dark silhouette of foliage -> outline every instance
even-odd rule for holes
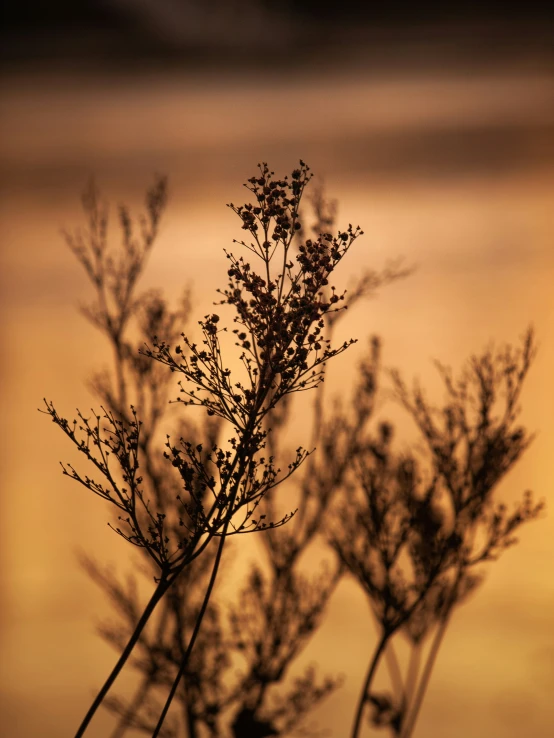
[[[270,524],[252,518],[261,499],[299,468],[309,454],[299,447],[284,474],[274,464],[274,458],[262,455],[268,433],[263,426],[266,417],[287,395],[316,387],[322,381],[324,363],[347,349],[348,341],[333,349],[324,334],[326,316],[337,311],[344,296],[331,287],[329,297],[324,294],[330,275],[362,231],[351,227],[335,236],[327,232],[301,243],[293,257],[292,242],[301,225],[298,212],[304,190],[312,176],[303,161],[289,179],[276,180],[264,163],[246,185],[257,202],[239,206],[230,205],[253,240],[237,242],[262,261],[263,273],[258,275],[245,259],[229,253],[229,288],[221,292],[223,303],[235,308],[236,335],[245,377],[235,383],[224,363],[220,340],[220,316],[212,313],[199,322],[203,338],[201,346],[182,334],[185,349],[153,336],[152,349],[147,345],[141,354],[183,376],[180,401],[187,405],[198,405],[231,425],[233,436],[221,447],[213,438],[206,454],[203,444],[181,438],[177,446],[167,437],[165,457],[181,476],[182,491],[177,497],[179,512],[177,521],[168,519],[163,507],[150,498],[139,470],[142,423],[133,404],[126,418],[107,408],[92,421],[79,412],[73,424],[60,416],[51,402],[45,402],[46,412],[107,481],[101,483],[77,471],[72,465],[62,465],[64,473],[119,509],[117,532],[126,540],[145,551],[158,569],[157,587],[120,658],[79,728],[77,737],[83,733],[136,644],[152,612],[183,570],[205,551],[213,537],[220,541],[196,624],[153,736],[158,735],[189,659],[211,596],[227,535],[258,531],[285,524],[291,513]],[[131,295],[156,232],[158,220],[165,201],[165,185],[161,181],[147,196],[149,220],[142,218],[142,243],[137,245],[130,216],[124,207],[120,211],[124,250],[120,262],[107,254],[107,216],[93,190],[84,200],[89,216],[89,232],[67,240],[96,286],[100,310],[88,312],[90,319],[107,332],[115,348],[119,372],[121,368],[123,327],[132,312]],[[119,398],[125,399],[126,384],[119,374]],[[112,296],[117,310],[111,313],[105,294]],[[239,511],[243,519],[234,522]]]
[[[184,686],[177,696],[183,707],[183,721],[189,736],[196,736],[202,728],[220,736],[223,719],[235,716],[230,727],[234,734],[263,735],[279,726],[278,734],[284,734],[300,724],[303,717],[338,684],[339,680],[327,678],[318,686],[314,669],[310,666],[283,697],[272,689],[281,683],[287,670],[314,631],[341,573],[338,569],[331,578],[316,578],[312,584],[304,574],[296,572],[297,561],[318,532],[329,499],[348,463],[354,440],[330,425],[323,433],[321,392],[314,403],[315,427],[314,443],[324,435],[322,463],[310,462],[300,485],[300,513],[294,522],[295,530],[284,538],[268,531],[264,540],[270,564],[269,579],[262,568],[255,568],[250,578],[257,584],[250,590],[247,583],[242,595],[248,607],[231,610],[231,638],[225,639],[218,609],[208,608],[209,626],[200,636],[190,664],[184,675]],[[151,734],[154,728],[153,716],[160,713],[152,690],[167,683],[167,675],[175,665],[177,646],[182,651],[198,612],[198,605],[193,602],[205,588],[205,574],[212,559],[207,554],[187,568],[160,605],[159,623],[153,639],[142,634],[136,646],[140,656],[131,662],[144,676],[133,699],[128,703],[118,698],[106,698],[105,705],[121,717],[112,738],[123,735],[130,727]],[[127,589],[113,574],[85,558],[83,562],[87,571],[111,598],[124,621],[117,628],[103,626],[100,632],[106,640],[120,650],[132,631],[139,611],[135,586]],[[381,285],[404,274],[390,267],[381,274],[366,272],[349,293],[348,305],[352,304]],[[142,404],[153,408],[152,421],[143,423],[148,428],[155,419],[158,424],[165,411],[159,399],[170,375],[166,374],[142,386]],[[333,225],[333,210],[324,199],[321,188],[317,188],[311,203],[316,218],[309,231],[316,237]],[[231,661],[228,654],[235,650],[246,661],[247,668],[231,691],[222,690],[222,673]],[[280,433],[286,424],[290,408],[286,402],[271,412],[272,433],[267,437],[271,454],[277,458]],[[113,352],[118,366],[114,373],[135,388],[134,373],[137,352],[129,346],[125,352]],[[116,414],[122,415],[126,409],[110,389],[109,375],[104,374],[101,381],[93,382],[93,388]],[[141,335],[146,341],[153,335],[174,335],[174,320],[167,320],[164,326],[154,322],[141,323]],[[156,448],[144,448],[148,454],[146,469],[153,487],[163,486],[164,470],[152,475]],[[246,630],[256,630],[256,639],[246,647],[238,619],[248,620]],[[171,517],[172,496],[163,497],[165,517]],[[156,366],[147,362],[140,365],[142,372],[153,372]],[[148,313],[160,316],[169,313],[165,308]],[[265,697],[270,693],[273,701],[268,713]],[[268,499],[266,512],[275,519]],[[206,669],[208,663],[216,664],[218,669]]]
[[[306,721],[311,711],[343,682],[343,676],[319,676],[313,664],[294,677],[293,666],[323,621],[329,601],[345,572],[353,576],[365,593],[380,633],[353,718],[352,737],[359,736],[364,714],[372,725],[401,738],[412,736],[436,657],[452,613],[483,580],[479,564],[493,560],[515,541],[516,528],[541,514],[529,492],[511,514],[496,498],[497,487],[533,439],[517,421],[522,386],[536,352],[531,330],[519,349],[490,350],[473,358],[457,380],[447,368],[438,365],[447,393],[443,408],[432,408],[419,385],[410,391],[397,372],[391,373],[396,397],[415,421],[425,445],[397,452],[393,426],[373,419],[379,386],[381,343],[373,337],[359,370],[349,407],[342,396],[328,412],[322,386],[313,397],[312,442],[318,453],[286,448],[287,425],[294,413],[293,394],[322,385],[327,360],[345,351],[349,342],[332,349],[333,332],[345,309],[410,271],[393,262],[383,272],[365,271],[346,293],[337,293],[328,278],[361,231],[351,228],[332,236],[337,204],[326,200],[319,186],[310,200],[314,223],[299,205],[311,175],[303,162],[290,179],[276,180],[265,164],[246,185],[256,202],[233,208],[252,240],[236,242],[262,261],[261,275],[243,258],[227,254],[229,283],[220,302],[236,310],[234,335],[244,373],[239,378],[225,366],[222,318],[214,312],[200,321],[201,344],[182,332],[192,309],[188,290],[172,311],[159,291],[137,294],[137,285],[156,235],[166,199],[166,181],[160,178],[147,195],[147,214],[135,226],[127,208],[120,208],[121,246],[114,253],[107,248],[107,212],[92,184],[83,200],[90,228],[65,237],[95,288],[97,300],[82,312],[107,338],[113,350],[114,371],[97,373],[90,386],[102,402],[102,414],[67,422],[48,401],[45,410],[105,479],[100,483],[65,463],[63,472],[116,507],[118,518],[111,526],[137,549],[136,574],[158,584],[146,608],[142,605],[136,575],[121,576],[84,555],[81,564],[111,600],[119,621],[101,624],[100,635],[122,654],[76,734],[82,735],[100,703],[119,718],[110,738],[121,738],[131,729],[150,736],[254,738],[319,734]],[[233,602],[212,594],[227,536],[259,531],[263,558],[255,560]],[[130,700],[107,693],[126,661],[141,675],[139,684]],[[336,558],[321,558],[319,573],[308,572],[302,562],[324,534]],[[383,657],[389,670],[392,692],[378,692],[371,686]],[[273,490],[284,482],[298,509],[283,515]],[[408,640],[411,650],[405,677],[393,646],[399,636]],[[203,407],[206,415],[195,423],[191,411],[181,414],[182,405]],[[169,404],[176,373],[181,379],[178,401]],[[162,435],[169,421],[175,426],[171,435]],[[291,460],[285,473],[279,468],[283,458]],[[167,714],[174,698],[179,708]]]
[[[453,611],[479,583],[482,575],[474,570],[477,565],[497,558],[503,550],[515,543],[514,532],[521,525],[539,516],[544,503],[534,503],[529,491],[511,514],[495,497],[500,482],[528,446],[532,437],[517,422],[521,389],[535,353],[533,333],[529,330],[520,349],[507,348],[472,357],[466,370],[455,380],[450,370],[438,365],[448,395],[444,407],[437,409],[429,405],[419,385],[410,393],[397,371],[392,374],[397,397],[415,421],[427,445],[422,453],[394,454],[392,427],[382,423],[376,437],[369,434],[353,464],[353,484],[347,491],[348,505],[342,504],[334,512],[335,523],[329,527],[329,540],[342,562],[366,592],[381,633],[363,685],[352,731],[353,738],[359,735],[364,707],[370,705],[373,725],[389,727],[394,734],[406,738],[412,734],[440,642]],[[394,634],[407,636],[412,647],[412,659],[403,685],[391,643]],[[370,689],[378,665],[386,650],[395,694],[377,694]],[[435,636],[418,682],[421,646],[434,630]]]

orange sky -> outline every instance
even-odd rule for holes
[[[472,76],[400,72],[381,79],[360,70],[351,76],[264,81],[255,77],[199,80],[184,77],[74,81],[48,78],[3,79],[0,153],[4,174],[1,193],[2,265],[2,464],[0,468],[0,584],[1,606],[0,724],[9,738],[56,738],[72,734],[94,688],[114,661],[114,655],[93,632],[94,625],[108,610],[73,555],[79,547],[103,560],[128,561],[125,544],[106,528],[106,506],[61,476],[57,460],[67,457],[66,439],[36,411],[45,395],[67,414],[92,402],[83,382],[109,358],[102,341],[77,312],[76,305],[90,294],[84,277],[64,245],[58,230],[80,223],[79,196],[89,173],[94,173],[107,198],[137,205],[155,170],[170,175],[171,201],[144,285],[160,285],[175,296],[186,279],[194,284],[196,315],[205,314],[226,271],[222,252],[241,231],[225,203],[242,200],[241,185],[263,158],[280,174],[289,170],[301,156],[325,179],[328,193],[339,200],[339,223],[359,223],[366,233],[344,264],[343,281],[365,266],[382,266],[387,258],[403,255],[419,269],[409,280],[393,285],[349,317],[343,331],[360,338],[375,332],[384,338],[384,361],[436,387],[432,357],[456,366],[490,339],[516,342],[530,321],[535,324],[541,349],[523,395],[523,422],[539,431],[537,440],[504,484],[505,499],[515,499],[528,487],[552,503],[554,431],[554,233],[553,78],[541,73]],[[546,738],[554,721],[551,691],[554,680],[554,517],[552,513],[521,531],[521,543],[490,569],[486,583],[455,617],[441,652],[416,733],[429,738],[515,738],[525,734]],[[332,602],[326,624],[306,653],[326,670],[348,674],[346,684],[314,716],[338,738],[345,735],[374,636],[363,595],[346,581]],[[330,387],[350,381],[360,348],[335,361]],[[104,736],[108,721],[101,716],[90,731],[91,738]]]

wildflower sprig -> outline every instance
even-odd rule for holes
[[[319,678],[311,666],[283,692],[283,683],[293,662],[313,635],[343,571],[326,567],[319,575],[307,577],[298,566],[300,557],[317,533],[332,490],[349,465],[357,433],[339,429],[333,419],[326,423],[319,409],[323,393],[319,392],[314,407],[314,425],[322,432],[313,434],[309,444],[321,450],[304,466],[294,523],[282,528],[278,518],[276,495],[261,497],[241,509],[250,516],[238,529],[239,514],[230,523],[227,535],[265,530],[260,542],[267,548],[269,572],[259,571],[267,586],[251,589],[249,579],[245,584],[248,606],[239,608],[244,625],[238,623],[230,642],[217,602],[211,600],[196,644],[183,676],[184,685],[175,693],[191,735],[203,726],[213,735],[223,733],[225,723],[237,738],[251,733],[300,731],[307,736],[316,734],[299,727],[310,710],[340,684],[340,678]],[[156,626],[142,633],[130,663],[143,674],[133,697],[127,700],[109,695],[102,704],[118,716],[118,725],[111,738],[122,738],[131,727],[151,736],[161,708],[156,709],[153,691],[172,684],[174,670],[184,658],[215,552],[213,546],[184,569],[158,607]],[[167,515],[165,526],[175,526],[180,540],[185,533],[180,520],[192,535],[188,513],[182,509],[188,502],[175,467],[159,453],[159,447],[149,431],[169,414],[170,408],[159,402],[175,376],[163,365],[137,353],[134,345],[124,354],[130,390],[137,393],[142,421],[140,441],[145,481],[153,469],[152,488],[156,502]],[[107,622],[102,628],[102,638],[121,651],[139,616],[140,602],[136,585],[118,578],[112,571],[89,559],[84,562],[86,570],[116,605],[123,619],[120,627]],[[209,455],[216,463],[211,472],[220,485],[232,439],[228,439],[226,451],[219,448],[220,417],[206,417],[203,431],[191,425],[190,413],[186,413],[187,423],[179,429],[178,447],[189,443],[207,464]],[[158,293],[154,293],[141,312],[141,346],[155,335],[162,336],[172,346],[178,341],[183,320],[165,310]],[[291,415],[293,397],[287,397],[265,418],[265,428],[271,428],[261,460],[281,458],[279,438],[287,436],[284,424]],[[308,221],[312,208],[317,218],[308,230],[310,237],[334,229],[335,210],[327,206],[321,189],[317,189],[308,212],[302,212],[302,221]],[[106,392],[110,378],[106,375],[99,394],[104,404],[123,416],[121,400]],[[190,495],[208,502],[214,493],[196,477]],[[233,654],[245,658],[244,671],[230,682],[228,670],[235,666]],[[348,291],[349,309],[362,291],[355,283]],[[148,577],[154,568],[152,564],[140,572]],[[165,452],[173,462],[172,449],[166,445]],[[305,231],[296,230],[298,240]],[[340,319],[344,310],[332,315]],[[145,414],[144,406],[155,411]]]
[[[218,313],[207,314],[199,323],[204,338],[199,345],[183,333],[184,348],[179,344],[173,348],[165,341],[156,339],[142,352],[183,376],[177,401],[187,405],[204,407],[208,414],[228,421],[235,431],[226,448],[214,447],[207,463],[200,458],[195,447],[182,439],[179,446],[167,442],[166,456],[179,469],[189,500],[184,508],[190,520],[203,522],[207,533],[214,535],[231,520],[239,508],[247,506],[246,518],[234,528],[235,533],[259,528],[259,522],[252,528],[253,505],[298,468],[309,454],[300,448],[286,475],[279,475],[271,458],[259,457],[266,444],[267,431],[263,426],[263,420],[282,398],[292,393],[316,387],[322,380],[323,364],[347,349],[353,340],[333,348],[323,334],[326,316],[341,308],[336,305],[345,298],[332,287],[328,297],[329,277],[361,232],[351,227],[335,236],[325,232],[298,245],[296,256],[292,255],[295,233],[301,230],[299,211],[302,194],[312,174],[302,161],[289,178],[276,179],[266,164],[259,165],[259,176],[251,178],[245,187],[256,196],[257,205],[231,206],[253,238],[251,242],[237,242],[255,254],[263,264],[262,274],[258,274],[244,258],[226,254],[231,263],[228,288],[222,292],[222,303],[235,307],[235,321],[240,327],[234,330],[241,353],[239,358],[246,370],[246,380],[234,381],[233,374],[224,361],[220,335],[223,331]],[[210,491],[214,500],[207,511],[196,500],[190,491],[195,483]]]
[[[88,217],[88,227],[71,232],[64,231],[65,240],[95,287],[96,297],[92,304],[81,307],[83,314],[111,340],[117,360],[117,391],[123,401],[123,407],[127,410],[126,387],[125,378],[121,371],[121,361],[126,351],[124,337],[130,321],[140,304],[140,299],[135,299],[136,287],[158,233],[161,217],[167,203],[167,179],[159,176],[147,192],[144,213],[139,216],[138,223],[134,222],[127,206],[121,205],[118,210],[118,219],[121,232],[121,248],[115,251],[110,249],[108,241],[108,208],[101,201],[99,191],[92,179],[83,195],[82,202]]]
[[[324,319],[345,296],[325,290],[329,276],[362,231],[350,227],[333,238],[328,232],[299,245],[296,255],[291,257],[294,234],[301,230],[299,211],[302,194],[312,175],[303,161],[288,179],[276,180],[266,164],[260,165],[259,176],[250,179],[246,186],[256,197],[258,205],[231,206],[252,236],[251,248],[263,262],[264,276],[257,275],[243,259],[227,255],[232,264],[223,302],[236,308],[235,321],[249,331],[236,330],[248,380],[234,382],[224,360],[220,340],[220,317],[213,312],[200,321],[203,337],[200,346],[184,336],[186,354],[179,344],[172,350],[166,341],[153,338],[153,347],[145,346],[140,361],[153,359],[185,377],[181,385],[182,403],[206,407],[208,414],[229,421],[235,431],[225,448],[214,445],[206,456],[201,445],[181,439],[177,446],[167,439],[165,455],[181,475],[183,494],[179,501],[183,514],[175,525],[165,520],[164,512],[141,486],[140,466],[142,461],[141,422],[134,407],[117,412],[103,410],[94,424],[78,412],[79,421],[71,423],[59,415],[52,403],[45,400],[46,411],[107,481],[100,482],[66,464],[64,473],[119,509],[118,523],[114,529],[131,543],[146,549],[166,576],[173,577],[190,560],[200,554],[209,539],[220,533],[228,522],[230,535],[282,525],[291,515],[271,524],[253,516],[264,495],[290,476],[309,455],[300,448],[284,473],[274,465],[273,457],[263,454],[267,435],[262,422],[272,408],[287,394],[316,386],[320,382],[323,363],[344,351],[352,341],[333,349],[323,337]],[[89,245],[79,233],[69,242],[96,284],[109,266],[118,275],[125,272],[106,256],[106,213],[100,209],[95,189],[90,194]],[[140,266],[126,209],[120,211],[126,251],[131,264],[125,290],[113,284],[113,295],[126,294],[120,312],[125,312]],[[149,249],[160,214],[154,205],[164,200],[165,182],[152,192],[148,205],[153,225],[151,234],[143,221],[144,250]],[[279,249],[283,258],[281,270],[272,269]],[[116,354],[125,351],[118,326]],[[232,521],[239,508],[245,508],[242,522]],[[106,316],[106,330],[115,322]]]
[[[331,529],[330,542],[350,573],[354,575],[368,596],[382,634],[371,660],[360,697],[351,735],[357,738],[366,704],[372,704],[374,725],[388,725],[399,738],[411,737],[441,641],[453,611],[483,579],[477,565],[495,559],[516,541],[513,534],[521,525],[539,517],[545,505],[534,501],[529,491],[511,512],[495,499],[501,481],[529,446],[533,436],[518,422],[520,393],[536,352],[532,330],[527,331],[520,348],[507,347],[473,356],[457,378],[447,367],[437,364],[446,389],[446,403],[439,408],[431,406],[419,384],[411,392],[396,371],[392,373],[396,396],[415,421],[425,443],[418,453],[395,455],[391,449],[392,431],[382,424],[378,438],[369,438],[353,464],[355,478],[348,505],[336,510],[340,523]],[[400,632],[407,636],[412,648],[406,681],[402,681],[391,638]],[[386,653],[395,695],[376,693],[371,687],[379,660]],[[420,669],[422,643],[432,636],[432,642],[425,662]]]
[[[123,205],[119,206],[118,219],[122,234],[122,248],[115,254],[110,252],[108,245],[108,210],[101,204],[98,190],[94,181],[90,182],[83,196],[83,205],[89,216],[88,229],[79,229],[73,233],[64,230],[65,240],[97,288],[97,298],[94,304],[82,310],[86,317],[119,344],[133,310],[135,287],[158,232],[160,220],[167,201],[167,179],[159,176],[154,185],[148,190],[146,198],[146,212],[139,217],[138,227],[133,221],[129,209]]]
[[[463,568],[493,559],[514,542],[513,532],[520,524],[536,518],[544,508],[543,502],[534,503],[529,491],[510,515],[505,504],[496,502],[494,498],[498,485],[532,442],[534,436],[518,423],[519,401],[524,382],[537,351],[533,332],[530,328],[524,336],[521,347],[508,346],[496,351],[490,348],[479,356],[473,356],[457,379],[447,367],[437,363],[447,394],[447,401],[442,408],[433,408],[429,404],[422,389],[416,385],[411,393],[398,374],[392,373],[398,398],[414,419],[427,446],[434,474],[439,479],[448,499],[448,514],[455,519],[450,541],[459,548]]]
[[[324,232],[315,240],[309,239],[298,247],[298,253],[292,257],[294,235],[301,227],[298,214],[302,194],[311,177],[308,166],[301,162],[301,168],[293,171],[291,179],[274,180],[266,164],[260,165],[260,176],[251,178],[246,186],[256,197],[257,205],[229,206],[238,214],[253,241],[236,241],[257,256],[263,264],[262,274],[258,274],[244,258],[226,254],[230,262],[228,288],[222,291],[222,304],[232,305],[237,313],[233,321],[241,327],[234,330],[241,352],[240,359],[246,371],[247,380],[233,382],[230,369],[223,362],[219,333],[227,329],[219,327],[220,316],[214,313],[200,321],[203,339],[200,346],[183,334],[186,352],[178,344],[173,352],[165,342],[154,341],[153,348],[146,347],[145,353],[185,376],[187,383],[181,383],[182,403],[205,406],[208,413],[225,418],[242,434],[251,421],[256,427],[284,395],[316,387],[321,380],[323,364],[343,352],[354,341],[348,341],[333,349],[323,335],[326,316],[340,309],[338,305],[345,298],[331,287],[331,295],[327,297],[325,288],[333,271],[362,231],[351,226],[336,236]],[[277,268],[272,267],[279,248],[282,257]]]
[[[143,478],[139,473],[140,464],[139,455],[141,424],[133,405],[130,409],[130,422],[125,422],[115,416],[113,412],[102,407],[103,414],[86,417],[77,409],[77,418],[72,423],[58,414],[52,402],[45,400],[46,412],[104,477],[108,483],[99,483],[89,475],[80,473],[71,463],[60,463],[64,474],[115,506],[122,513],[118,516],[119,526],[107,523],[115,532],[134,545],[145,549],[159,567],[165,569],[170,556],[168,545],[170,539],[164,529],[165,514],[154,512],[142,486]]]

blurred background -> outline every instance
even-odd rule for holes
[[[80,193],[93,174],[106,200],[138,208],[155,172],[169,175],[171,199],[143,286],[161,286],[174,297],[188,281],[193,287],[195,315],[204,316],[226,276],[222,250],[242,233],[226,202],[242,202],[242,184],[264,160],[281,176],[303,158],[324,181],[327,194],[339,201],[338,224],[359,223],[366,233],[342,267],[343,283],[366,266],[379,267],[401,255],[418,270],[354,311],[343,325],[347,334],[363,339],[374,332],[383,337],[384,362],[438,390],[432,358],[457,366],[492,340],[516,342],[529,323],[535,324],[541,349],[523,396],[523,421],[539,435],[503,486],[506,500],[516,499],[529,487],[552,504],[554,432],[554,23],[551,11],[534,2],[498,9],[494,3],[385,3],[242,0],[89,0],[74,3],[23,1],[3,7],[0,122],[2,401],[0,485],[0,732],[10,738],[71,736],[95,689],[114,661],[114,653],[94,634],[94,626],[110,609],[76,562],[78,549],[126,569],[127,546],[107,529],[108,512],[102,503],[61,476],[58,461],[67,455],[66,439],[36,411],[45,395],[70,417],[74,408],[91,406],[85,380],[110,360],[106,346],[76,309],[89,297],[87,281],[64,243],[60,229],[81,225]],[[515,738],[524,734],[547,738],[554,724],[554,515],[523,529],[520,543],[489,569],[487,582],[457,614],[443,646],[416,734],[430,738]],[[337,738],[346,734],[366,663],[357,657],[375,642],[363,595],[348,581],[339,588],[323,628],[306,657],[328,671],[348,674],[345,685],[313,716]],[[349,355],[337,359],[331,373],[330,391],[348,390],[364,340]],[[105,737],[111,718],[101,715],[89,733]]]

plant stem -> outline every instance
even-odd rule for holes
[[[155,665],[153,670],[148,672],[138,689],[131,703],[124,712],[119,722],[110,736],[110,738],[122,738],[129,728],[132,719],[142,705],[152,686],[157,669]],[[156,642],[161,642],[166,627],[168,614],[167,599],[164,603],[165,607],[162,611],[155,635]]]
[[[143,612],[128,642],[119,659],[94,700],[84,718],[75,735],[75,738],[82,738],[95,713],[107,694],[109,690],[123,668],[139,638],[150,617],[158,603],[165,593],[170,583],[163,577],[158,584],[151,598]]]
[[[415,725],[432,672],[441,643],[449,621],[449,617],[447,614],[443,619],[435,634],[427,660],[417,690],[407,721],[401,735],[401,738],[410,738],[413,732]]]
[[[187,666],[189,658],[200,630],[201,624],[207,608],[215,582],[220,564],[228,527],[230,523],[230,516],[224,525],[207,589],[188,647],[182,661],[155,729],[152,738],[158,737],[164,721],[181,679]]]
[[[404,695],[404,687],[402,682],[402,678],[395,650],[392,641],[388,641],[385,652],[385,656],[390,677],[393,689],[400,698]]]
[[[417,684],[417,679],[419,672],[419,668],[421,660],[421,643],[413,643],[410,655],[410,660],[408,666],[408,674],[406,680],[406,688],[405,703],[406,715],[411,706]]]
[[[386,645],[385,655],[387,666],[393,689],[400,698],[403,698],[405,694],[405,690],[401,673],[393,642],[389,638]],[[371,611],[377,628],[380,628],[380,622],[374,607],[371,605]]]
[[[382,636],[370,662],[367,673],[358,703],[356,714],[352,729],[351,738],[358,738],[364,708],[368,692],[380,658],[385,648],[390,636],[389,632],[385,631]]]
[[[184,722],[187,728],[187,738],[198,738],[196,723],[193,711],[189,704],[187,704],[184,711]]]

